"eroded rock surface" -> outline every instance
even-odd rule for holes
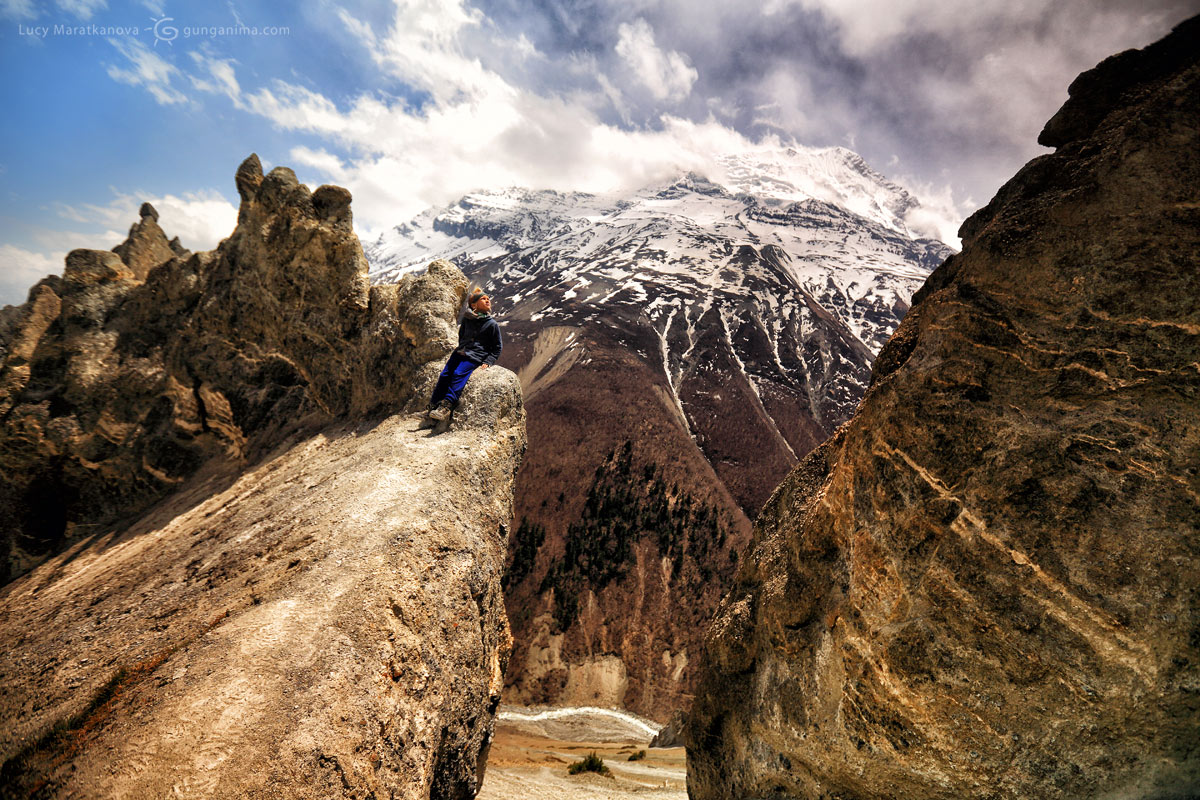
[[[64,275],[40,282],[24,306],[0,314],[0,467],[0,516],[15,578],[0,591],[0,796],[471,798],[479,788],[511,643],[501,588],[516,473],[526,444],[521,387],[514,373],[499,367],[473,376],[449,430],[430,431],[405,409],[420,407],[452,346],[467,279],[452,265],[437,261],[420,277],[372,287],[351,221],[349,191],[326,185],[311,193],[284,167],[264,176],[253,155],[237,172],[241,204],[237,230],[214,251],[192,254],[167,241],[148,205],[127,242],[113,252],[81,250],[69,254]]]
[[[0,580],[17,575],[80,536],[97,532],[95,527],[139,511],[174,489],[209,458],[253,459],[294,425],[320,426],[338,418],[399,410],[427,385],[432,362],[444,358],[455,342],[454,316],[467,286],[464,275],[442,261],[419,278],[369,287],[365,259],[352,228],[349,192],[328,185],[311,192],[284,166],[264,177],[256,155],[238,169],[237,184],[242,197],[237,229],[213,251],[178,256],[146,205],[128,240],[113,251],[76,250],[68,255],[63,277],[50,277],[33,288],[28,302],[0,323],[5,359],[0,370],[0,544]]]
[[[704,678],[688,726],[691,798],[1168,798],[1200,795],[1200,335],[1200,47],[1200,22],[1191,20],[1155,46],[1116,57],[1075,81],[1070,99],[1042,137],[1058,151],[1033,160],[963,227],[964,249],[933,274],[875,364],[871,387],[853,420],[794,470],[769,501],[755,527],[756,545],[709,631]]]
[[[125,242],[112,249],[130,269],[136,278],[144,280],[151,269],[169,260],[177,255],[176,247],[168,239],[158,223],[159,214],[149,202],[143,203],[139,211],[139,221],[132,226]]]

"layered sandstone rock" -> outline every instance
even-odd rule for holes
[[[769,501],[756,526],[756,545],[709,631],[706,668],[689,726],[689,793],[694,798],[1126,798],[1191,797],[1200,792],[1200,471],[1200,103],[1200,21],[1191,20],[1155,46],[1115,57],[1080,78],[1041,138],[1058,151],[1033,160],[963,227],[964,249],[933,274],[875,364],[871,386],[854,419],[794,470]]]
[[[501,588],[515,476],[526,443],[520,383],[510,371],[492,368],[472,379],[450,430],[434,435],[403,409],[420,404],[451,347],[467,280],[446,262],[396,284],[369,286],[345,190],[326,185],[311,193],[284,167],[265,176],[252,156],[236,175],[242,201],[237,229],[215,251],[191,254],[167,242],[149,210],[115,252],[74,251],[62,276],[38,284],[26,305],[0,319],[5,360],[0,382],[3,511],[15,572],[32,568],[0,590],[0,780],[5,796],[364,797],[473,797],[480,783],[511,642]]]

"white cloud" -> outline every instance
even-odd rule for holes
[[[1161,36],[1176,13],[1171,0],[1151,4],[1099,3],[1089,0],[1063,0],[1054,4],[1038,0],[976,0],[968,5],[956,0],[773,0],[775,12],[793,4],[821,14],[835,25],[842,53],[859,60],[874,84],[888,86],[900,96],[911,95],[910,104],[957,136],[986,136],[985,149],[1007,148],[1031,156],[1038,131],[1067,97],[1067,87],[1077,74],[1122,49],[1145,46]]]
[[[323,149],[316,150],[303,146],[299,146],[290,149],[290,156],[293,163],[314,169],[330,178],[336,182],[344,182],[347,175],[346,169],[340,158]]]
[[[359,20],[344,10],[340,11],[341,20],[365,45],[375,61],[382,69],[409,85],[428,92],[439,102],[461,99],[478,99],[493,91],[506,91],[506,85],[497,75],[485,69],[479,59],[464,55],[463,38],[481,25],[484,16],[478,10],[466,8],[461,0],[397,0],[393,24],[385,36],[379,37],[371,26]],[[526,38],[501,44],[528,54],[531,45]]]
[[[665,52],[656,45],[651,27],[644,19],[639,18],[630,24],[621,24],[618,29],[619,40],[614,49],[626,62],[638,78],[657,100],[677,102],[688,95],[699,74],[690,64],[685,56],[675,51]]]
[[[773,68],[761,78],[760,85],[772,102],[755,107],[755,124],[769,126],[780,131],[787,131],[803,140],[813,133],[809,113],[817,104],[811,85],[806,75],[797,72],[785,64]],[[822,122],[837,112],[833,103],[821,103]]]
[[[895,180],[918,199],[921,205],[906,212],[905,222],[909,229],[918,236],[937,239],[956,249],[961,249],[961,241],[956,233],[968,210],[973,209],[975,205],[970,197],[963,201],[957,200],[949,184],[937,187],[910,177],[900,177]]]
[[[78,17],[83,20],[87,20],[91,18],[96,11],[107,8],[107,0],[57,0],[57,4],[59,8]]]
[[[185,193],[181,196],[170,194],[149,200],[160,214],[159,223],[169,237],[178,236],[185,247],[194,250],[205,250],[215,248],[219,242],[233,232],[237,219],[237,208],[218,192],[211,189]]]
[[[30,240],[41,248],[41,252],[48,254],[60,263],[66,253],[75,249],[109,249],[123,241],[127,236],[126,232],[110,227],[97,231],[93,222],[82,217],[72,218],[65,214],[59,215],[72,221],[88,223],[92,230],[36,228],[29,232]]]
[[[245,27],[245,24],[238,13],[232,1],[233,0],[227,0],[227,7],[236,24],[241,27]]]
[[[631,115],[629,107],[622,95],[620,89],[605,75],[600,72],[597,76],[597,80],[605,97],[611,104],[626,126],[631,126]]]
[[[228,96],[236,107],[264,117],[281,129],[317,133],[354,155],[347,162],[323,148],[295,147],[290,154],[291,160],[351,189],[355,196],[355,212],[360,230],[380,230],[430,205],[448,202],[475,188],[513,184],[564,189],[605,190],[668,175],[680,167],[696,168],[708,157],[695,149],[700,140],[742,140],[737,134],[713,122],[696,124],[665,117],[658,132],[623,130],[601,123],[593,110],[619,100],[617,88],[603,79],[594,91],[544,95],[514,85],[467,53],[464,38],[480,25],[480,16],[456,3],[418,2],[400,3],[392,28],[382,34],[341,11],[342,22],[363,42],[382,69],[429,92],[433,98],[418,114],[401,101],[387,101],[364,93],[343,108],[309,88],[277,80],[251,93],[241,89],[234,63],[193,55],[206,74],[192,81],[198,89]],[[510,50],[522,58],[537,57],[527,38],[493,42],[493,49]]]
[[[165,105],[185,103],[189,100],[183,93],[171,86],[172,78],[182,75],[178,69],[154,53],[143,43],[134,39],[114,39],[108,41],[131,63],[132,69],[124,69],[111,64],[106,73],[114,80],[134,86],[144,86],[159,103]]]
[[[844,50],[851,55],[861,57],[869,56],[886,47],[897,38],[930,34],[986,41],[997,35],[1004,37],[1015,26],[1044,22],[1049,4],[1041,0],[975,0],[967,6],[959,0],[789,0],[774,3],[775,11],[790,4],[821,12],[836,23]],[[1081,22],[1087,19],[1086,15],[1071,14],[1072,21]]]
[[[8,244],[0,245],[0,305],[18,305],[25,302],[29,289],[42,278],[50,274],[61,273],[65,252],[49,254],[31,251]]]
[[[189,55],[193,61],[207,73],[205,77],[189,75],[189,79],[194,87],[202,91],[219,94],[223,94],[232,100],[236,101],[240,98],[241,90],[235,75],[234,67],[235,61],[231,59],[220,59],[212,57],[197,51],[192,51]]]
[[[150,202],[159,213],[159,223],[168,237],[178,236],[184,246],[192,250],[211,249],[232,232],[236,224],[237,208],[215,190],[209,189],[181,194],[151,195],[141,192],[122,192],[112,188],[114,197],[107,205],[85,204],[76,205],[58,204],[54,207],[60,216],[69,221],[107,228],[109,232],[100,237],[103,241],[92,239],[90,243],[72,244],[72,247],[110,248],[124,240],[127,234],[115,231],[125,231],[139,219],[138,210],[143,202]],[[90,234],[73,234],[78,237],[86,237]]]
[[[11,19],[22,20],[35,18],[38,15],[34,8],[32,0],[0,0],[0,16]]]
[[[235,106],[256,113],[272,121],[281,128],[312,131],[355,138],[354,132],[346,130],[350,122],[339,110],[334,103],[320,94],[304,87],[277,80],[271,86],[247,95],[238,95],[235,99]],[[359,103],[371,115],[370,107],[375,106],[382,110],[384,105],[368,98],[360,98]]]
[[[0,245],[0,303],[16,304],[23,303],[29,288],[48,273],[61,274],[66,253],[74,249],[110,249],[125,240],[130,226],[137,222],[141,203],[150,202],[159,213],[159,223],[168,237],[178,236],[184,246],[194,251],[212,249],[234,230],[238,210],[216,190],[208,189],[181,194],[152,195],[142,192],[126,193],[113,189],[113,199],[107,204],[57,204],[53,207],[61,219],[74,225],[66,229],[35,229],[29,232],[29,240],[38,249],[28,249],[9,244]]]

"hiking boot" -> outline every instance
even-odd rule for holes
[[[439,422],[443,421],[450,416],[452,409],[451,405],[444,401],[428,413],[429,418]]]

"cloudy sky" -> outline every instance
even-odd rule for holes
[[[165,230],[193,249],[211,248],[234,228],[236,200],[232,174],[244,156],[257,151],[266,166],[288,165],[311,187],[332,181],[353,191],[356,227],[363,238],[473,189],[509,185],[600,191],[642,185],[685,169],[706,170],[714,156],[774,141],[851,148],[926,202],[932,232],[950,240],[962,217],[985,202],[1025,161],[1043,151],[1034,140],[1077,74],[1111,53],[1153,42],[1200,6],[1199,0],[766,0],[742,4],[715,0],[306,0],[287,4],[250,0],[0,0],[0,55],[6,123],[0,130],[0,303],[21,303],[29,286],[44,274],[60,271],[64,253],[76,247],[110,247],[122,240],[144,199],[156,204]]]

